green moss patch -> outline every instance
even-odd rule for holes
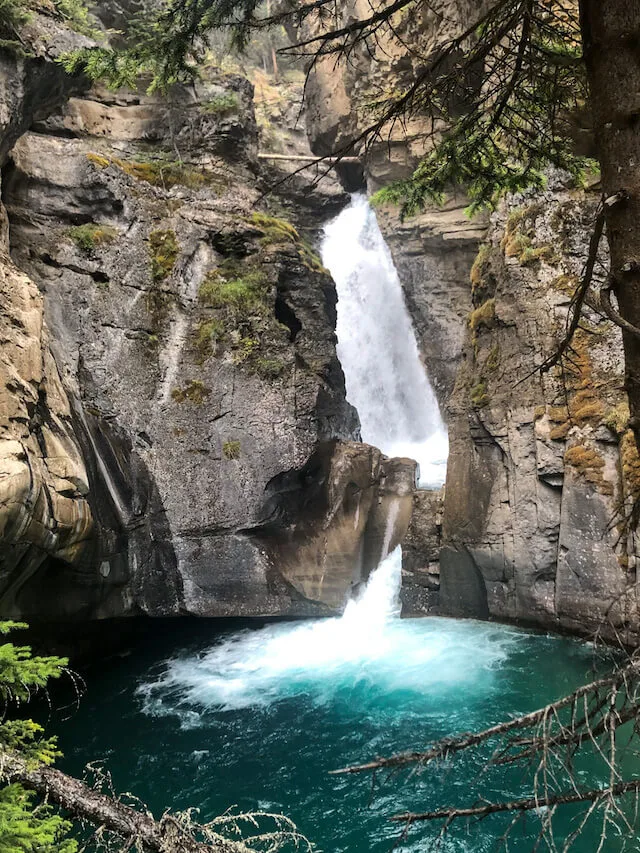
[[[471,404],[476,408],[481,408],[487,406],[490,401],[487,382],[483,377],[471,388],[470,395]]]
[[[157,230],[150,233],[149,238],[149,249],[151,264],[152,277],[155,283],[165,280],[171,273],[174,267],[179,254],[179,247],[174,230]]]
[[[507,258],[514,257],[524,266],[529,266],[543,260],[553,263],[558,261],[558,257],[553,247],[548,245],[540,245],[536,243],[536,236],[535,221],[542,211],[542,203],[537,203],[525,208],[520,208],[512,211],[507,218],[504,235],[501,244],[501,248]]]
[[[223,442],[222,449],[223,456],[228,460],[236,460],[240,458],[241,448],[240,440],[228,440]]]
[[[108,156],[90,151],[86,157],[97,169],[104,169],[112,165],[136,180],[167,189],[177,186],[183,186],[194,190],[207,186],[214,186],[220,182],[218,178],[201,168],[181,161],[162,158],[143,160],[127,160]]]
[[[279,356],[280,351],[287,346],[289,330],[276,320],[273,287],[264,270],[253,259],[242,260],[230,258],[207,274],[199,289],[199,302],[209,314],[196,329],[195,345],[204,359],[221,347],[235,364],[242,364],[265,380],[275,380],[285,372],[285,363]]]
[[[224,117],[238,112],[240,105],[240,101],[236,92],[227,92],[214,96],[201,104],[202,112],[219,117]]]
[[[472,332],[476,334],[481,328],[490,329],[494,327],[496,315],[495,312],[495,298],[490,298],[469,314],[469,326]]]
[[[202,404],[207,397],[211,394],[211,390],[207,387],[199,380],[190,380],[184,387],[172,389],[171,395],[174,401],[181,403],[188,401],[198,405]]]
[[[118,235],[118,230],[110,226],[104,225],[98,225],[94,223],[88,223],[69,229],[68,235],[76,245],[79,251],[87,255],[92,254],[94,250],[112,243]]]
[[[261,246],[266,247],[282,245],[290,245],[295,248],[302,264],[313,272],[329,273],[323,265],[319,256],[307,240],[303,238],[292,224],[283,219],[272,216],[262,212],[254,212],[248,221],[252,225],[259,229],[263,235],[260,239]]]
[[[211,308],[224,309],[232,320],[238,321],[252,312],[262,313],[269,309],[268,304],[270,293],[270,285],[264,272],[258,267],[238,261],[230,260],[207,274],[199,289],[199,298],[202,304]]]

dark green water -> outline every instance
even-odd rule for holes
[[[569,691],[590,673],[594,650],[576,642],[488,624],[441,619],[399,620],[390,611],[389,598],[394,579],[388,571],[368,593],[368,599],[351,608],[342,620],[277,625],[210,636],[206,622],[187,638],[167,637],[89,677],[87,694],[68,720],[56,723],[65,757],[62,767],[79,774],[87,761],[100,758],[112,773],[116,789],[134,792],[158,814],[165,808],[199,807],[202,818],[210,818],[231,806],[287,813],[322,851],[390,851],[399,830],[385,818],[399,811],[445,805],[468,798],[479,769],[470,755],[448,765],[426,769],[420,776],[380,779],[372,798],[370,776],[334,777],[328,771],[346,764],[421,745],[448,734],[487,726],[512,714],[528,711]],[[461,828],[440,849],[447,851],[491,851],[505,824],[496,820]],[[478,789],[485,796],[516,797],[525,791],[521,774],[485,776]],[[539,829],[539,818],[532,816],[508,849],[525,852]],[[403,849],[430,850],[429,833],[423,826],[410,834]],[[597,847],[586,838],[575,850],[590,853]],[[567,821],[558,823],[560,835],[570,832]]]

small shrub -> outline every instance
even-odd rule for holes
[[[100,34],[100,30],[96,26],[97,22],[84,3],[80,0],[54,0],[54,4],[57,11],[71,29],[90,38],[95,38]]]
[[[149,248],[151,260],[152,273],[152,277],[155,282],[159,282],[164,280],[169,276],[173,269],[179,253],[179,246],[176,237],[175,232],[171,230],[157,230],[150,233],[149,238]]]
[[[0,0],[0,36],[7,36],[11,37],[10,39],[0,38],[1,46],[11,50],[19,49],[20,45],[19,40],[12,38],[17,35],[17,31],[29,21],[31,14],[27,4],[24,0]]]
[[[302,241],[296,228],[284,219],[277,218],[261,212],[254,212],[248,221],[263,232],[263,236],[260,241],[263,246],[267,246],[282,243],[288,243],[295,244]]]
[[[104,225],[99,225],[92,223],[89,223],[71,228],[68,233],[71,238],[81,252],[88,255],[92,253],[98,247],[112,243],[118,234],[117,229]]]
[[[490,401],[490,396],[489,398],[487,383],[485,379],[481,378],[472,388],[470,394],[470,398],[472,403],[475,408],[481,408],[486,406]]]
[[[265,274],[258,268],[244,265],[240,262],[227,261],[224,265],[208,273],[199,290],[199,298],[202,303],[212,308],[228,308],[233,315],[244,314],[257,310],[264,310],[266,297],[268,293],[268,284]]]
[[[176,388],[172,390],[171,396],[176,402],[181,403],[188,401],[198,405],[203,403],[206,398],[210,395],[211,390],[204,385],[200,380],[190,380],[184,388]]]
[[[208,355],[215,347],[217,343],[223,339],[224,335],[224,326],[218,319],[210,319],[201,322],[196,331],[196,346],[203,356]]]
[[[202,104],[202,108],[203,112],[220,117],[223,117],[238,111],[240,104],[238,96],[235,92],[225,92],[225,93],[217,95],[208,100]]]
[[[236,460],[240,458],[240,454],[241,448],[240,441],[236,440],[226,440],[222,446],[222,451],[225,458],[229,460]]]
[[[280,377],[283,373],[285,369],[285,363],[279,359],[257,358],[254,363],[255,372],[264,380],[274,380]]]
[[[233,360],[235,364],[240,364],[246,362],[253,356],[260,346],[260,341],[256,338],[247,336],[241,338],[235,347],[234,350]]]

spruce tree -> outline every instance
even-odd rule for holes
[[[59,754],[55,738],[45,736],[42,726],[20,714],[20,710],[36,693],[45,689],[50,679],[58,679],[68,664],[66,658],[33,656],[29,646],[5,642],[0,645],[0,696],[4,705],[0,733],[0,747],[2,751],[18,755],[30,765],[51,764]],[[0,788],[0,853],[75,853],[78,844],[67,835],[72,825],[57,813],[52,806],[36,801],[36,795],[19,783],[9,783]],[[22,622],[0,621],[0,634],[5,636],[10,632],[27,627]]]

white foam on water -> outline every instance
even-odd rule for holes
[[[405,303],[401,285],[388,248],[381,233],[374,213],[364,195],[354,195],[351,204],[326,226],[321,251],[323,263],[330,270],[338,291],[337,322],[338,353],[345,375],[347,397],[359,412],[363,440],[379,448],[388,456],[409,456],[420,464],[420,485],[425,488],[439,488],[445,481],[448,450],[448,439],[435,396],[422,364],[410,316]]]
[[[401,570],[401,553],[398,547],[371,576],[360,598],[350,601],[341,617],[296,623],[272,624],[257,630],[240,630],[201,654],[186,655],[168,661],[164,673],[137,688],[145,710],[151,714],[178,714],[184,727],[198,725],[203,709],[235,709],[269,705],[285,698],[305,694],[318,704],[330,703],[341,692],[365,683],[373,701],[397,693],[428,696],[475,683],[482,691],[489,689],[491,678],[517,640],[518,633],[494,626],[444,619],[400,620],[398,598]]]

